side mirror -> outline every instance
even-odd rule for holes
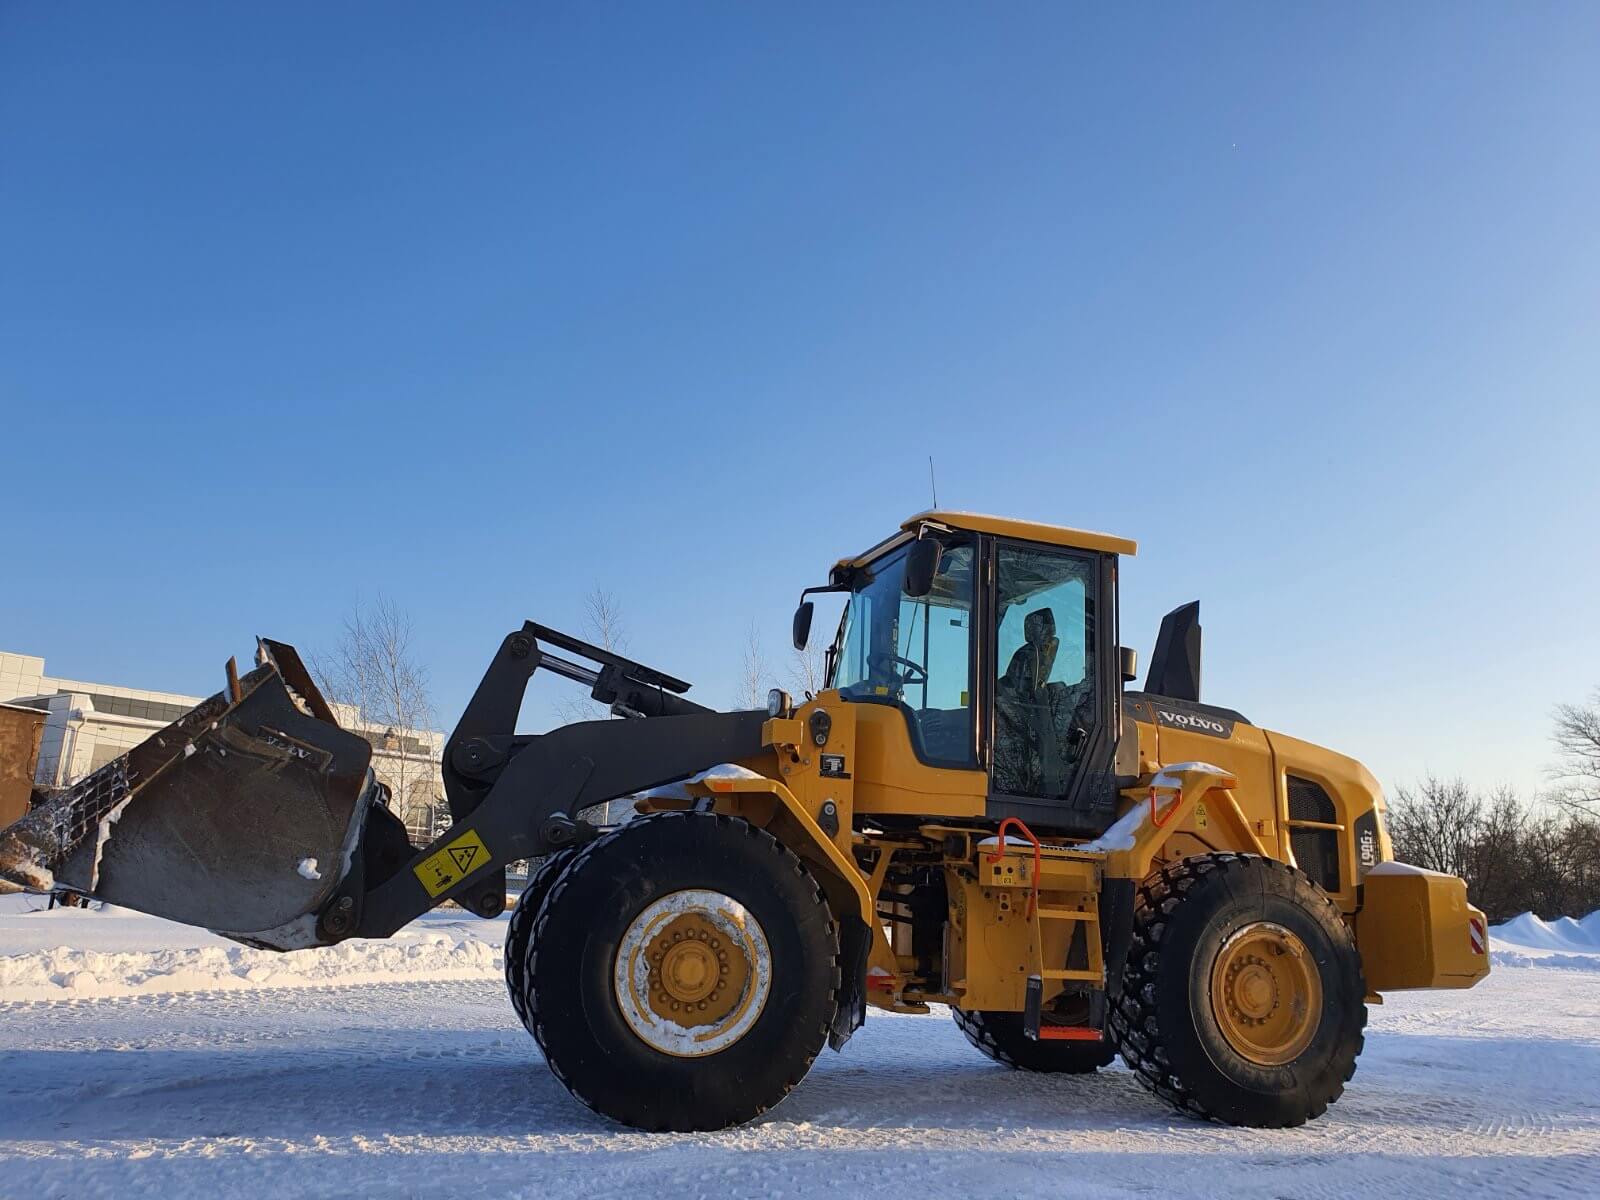
[[[907,555],[904,574],[903,591],[906,596],[914,599],[927,596],[931,590],[939,562],[942,548],[939,542],[933,538],[922,538],[912,543]]]
[[[813,601],[805,600],[798,605],[793,618],[792,634],[794,649],[803,651],[808,644],[814,611]]]
[[[1126,683],[1135,681],[1137,677],[1137,650],[1127,647],[1119,647],[1120,670],[1122,681]]]

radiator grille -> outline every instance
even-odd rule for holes
[[[1339,870],[1339,834],[1333,830],[1290,829],[1290,845],[1300,869],[1326,891],[1337,891],[1340,885]],[[1331,798],[1319,784],[1304,778],[1288,776],[1288,810],[1290,819],[1334,823],[1337,819],[1335,806]]]

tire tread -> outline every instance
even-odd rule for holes
[[[841,979],[838,930],[823,891],[799,857],[770,834],[735,816],[697,811],[672,811],[641,816],[600,836],[579,851],[555,883],[540,911],[528,944],[524,991],[528,1025],[554,1074],[578,1101],[601,1115],[617,1119],[586,1091],[583,1081],[572,1079],[562,1072],[549,1051],[537,1001],[540,941],[563,895],[590,862],[618,847],[619,843],[664,826],[683,824],[686,846],[696,835],[688,827],[701,821],[743,836],[770,851],[779,859],[778,869],[791,874],[808,884],[810,896],[825,919],[824,935],[830,950],[830,996],[838,997]],[[812,1029],[794,1031],[808,1046],[802,1060],[781,1083],[777,1093],[754,1105],[741,1120],[755,1119],[781,1101],[803,1080],[825,1043],[831,1024],[831,1012]],[[681,1128],[671,1122],[643,1120],[636,1127],[657,1131]]]
[[[1337,1100],[1354,1073],[1356,1060],[1364,1046],[1365,1004],[1360,1004],[1352,1051],[1339,1077],[1324,1083],[1304,1112],[1244,1122],[1210,1110],[1173,1070],[1157,1005],[1157,982],[1163,947],[1173,918],[1185,901],[1203,885],[1240,879],[1249,871],[1262,870],[1288,890],[1285,894],[1344,927],[1342,915],[1327,894],[1299,870],[1273,858],[1235,853],[1215,853],[1170,863],[1145,881],[1138,891],[1133,935],[1119,997],[1108,1015],[1108,1026],[1126,1065],[1147,1089],[1179,1110],[1203,1120],[1268,1127],[1294,1127],[1320,1115]],[[1354,971],[1358,994],[1366,994],[1358,955],[1350,942],[1342,969]]]

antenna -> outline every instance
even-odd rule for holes
[[[933,457],[930,453],[928,457],[930,480],[930,488],[932,495],[932,508],[936,510],[938,507]]]

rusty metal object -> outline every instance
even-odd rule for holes
[[[271,661],[239,679],[237,702],[230,686],[78,783],[54,795],[0,833],[0,881],[25,890],[76,893],[215,931],[255,944],[287,949],[328,940],[314,918],[333,899],[353,864],[366,808],[371,803],[370,746],[364,739],[301,710]]]
[[[285,685],[311,716],[337,727],[339,723],[331,707],[323,697],[294,646],[267,638],[258,638],[258,658],[265,664],[275,667]]]
[[[30,707],[0,704],[0,828],[22,817],[29,809],[34,787],[34,778],[47,714],[43,710]]]
[[[61,882],[57,878],[70,856],[98,831],[99,823],[134,793],[144,780],[154,778],[194,736],[220,718],[229,706],[221,693],[205,701],[143,743],[74,784],[46,796],[24,818],[0,832],[0,879],[28,890],[48,891]],[[85,878],[85,886],[78,890],[89,891],[93,879]]]

